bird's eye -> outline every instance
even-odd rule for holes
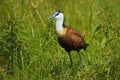
[[[56,16],[60,14],[58,13],[56,13]]]

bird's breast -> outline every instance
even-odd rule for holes
[[[65,36],[67,32],[67,28],[63,28],[61,31],[57,32],[59,37],[64,37]]]

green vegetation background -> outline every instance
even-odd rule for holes
[[[0,80],[119,80],[120,78],[120,0],[0,0]],[[90,45],[87,49],[87,51],[81,50],[80,54],[81,53],[83,61],[83,66],[82,70],[78,71],[79,64],[79,60],[78,56],[75,51],[71,52],[74,64],[73,68],[69,69],[68,66],[69,62],[69,58],[65,50],[60,47],[57,41],[57,36],[55,28],[55,20],[49,20],[48,17],[53,14],[57,9],[63,12],[65,16],[65,23],[80,32],[84,37],[86,41]]]

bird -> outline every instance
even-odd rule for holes
[[[64,14],[60,11],[55,11],[57,12],[53,13],[54,14],[50,16],[49,19],[56,19],[56,29],[58,36],[57,35],[58,39],[57,38],[58,42],[62,48],[64,48],[67,53],[68,53],[70,61],[69,67],[72,68],[73,64],[72,58],[70,52],[75,50],[76,51],[78,52],[80,60],[80,67],[82,64],[82,58],[80,54],[79,53],[80,50],[82,49],[86,50],[87,46],[89,46],[89,44],[87,44],[83,38],[80,33],[71,27],[66,25],[65,24]]]

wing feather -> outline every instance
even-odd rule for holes
[[[69,32],[69,34],[72,34],[68,36],[70,37],[69,38],[74,46],[76,48],[77,48],[81,47],[82,49],[82,47],[85,43],[83,37],[78,33],[80,32],[76,32],[74,29],[70,29]]]

